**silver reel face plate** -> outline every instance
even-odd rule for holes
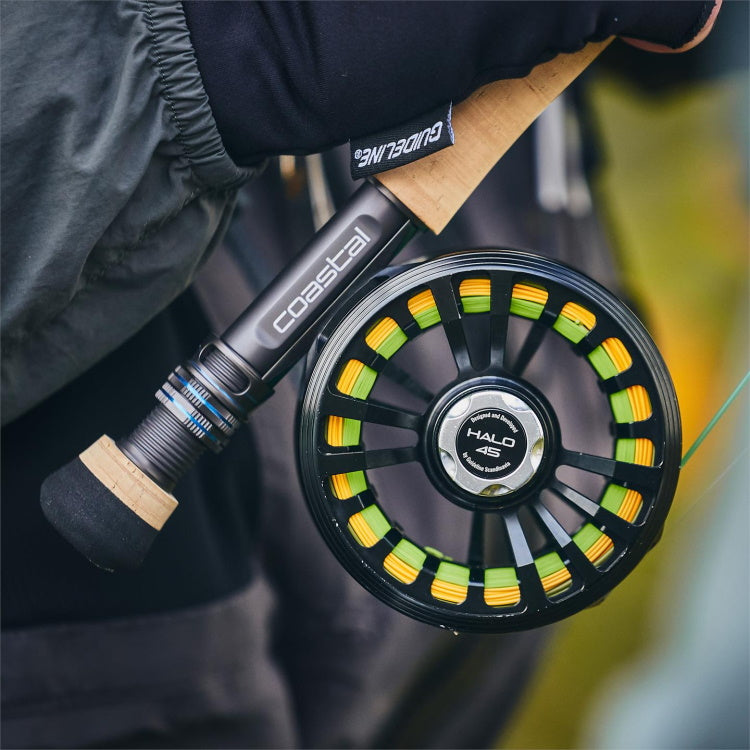
[[[447,410],[440,421],[437,433],[437,442],[441,465],[450,479],[463,490],[478,496],[500,498],[521,488],[531,480],[540,466],[544,451],[544,434],[541,422],[531,406],[520,397],[497,388],[473,391],[455,401]]]

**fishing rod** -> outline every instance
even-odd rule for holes
[[[534,627],[563,618],[601,599],[629,573],[658,538],[675,491],[680,463],[680,417],[670,375],[649,334],[631,311],[611,293],[571,267],[532,254],[506,250],[467,251],[399,269],[387,265],[418,231],[440,232],[507,149],[608,43],[603,41],[536,67],[527,78],[499,81],[477,91],[453,111],[454,146],[369,179],[226,331],[200,346],[195,355],[172,372],[156,394],[157,405],[129,435],[115,441],[105,435],[43,483],[42,510],[56,529],[94,564],[109,570],[137,568],[177,504],[171,490],[206,449],[218,452],[295,363],[310,351],[298,418],[298,463],[308,505],[323,537],[348,571],[376,596],[407,615],[454,630],[496,632]],[[572,448],[552,401],[525,374],[531,359],[553,336],[565,343],[570,363],[585,362],[606,403],[612,453],[603,456]],[[377,470],[406,464],[420,467],[435,492],[465,514],[469,527],[468,552],[461,559],[415,540],[415,530],[400,528],[395,502],[378,490]],[[425,388],[397,361],[437,329],[444,331],[456,375],[435,392]],[[398,406],[377,395],[386,380],[409,391],[418,405]],[[597,492],[583,490],[565,471],[596,478]],[[373,426],[390,432],[383,448],[368,447]],[[490,523],[502,529],[496,545],[485,544]]]

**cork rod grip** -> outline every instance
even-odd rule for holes
[[[85,467],[116,497],[148,525],[159,531],[179,503],[172,495],[161,488],[122,453],[112,439],[104,435],[78,456]]]
[[[610,43],[611,38],[602,42],[589,44],[579,52],[559,55],[548,62],[537,65],[526,78],[501,80],[482,87],[454,108],[452,120],[455,139],[453,146],[409,164],[380,174],[375,178],[394,195],[429,229],[437,234],[444,228],[490,170],[538,116],[597,56]]]

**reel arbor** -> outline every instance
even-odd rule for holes
[[[675,491],[680,459],[680,427],[677,403],[669,374],[651,338],[631,311],[604,288],[567,266],[532,254],[501,250],[457,253],[418,265],[384,272],[333,318],[318,341],[298,415],[298,460],[310,510],[320,531],[338,559],[363,586],[391,606],[422,621],[460,631],[500,632],[540,626],[570,615],[602,598],[634,568],[658,537]],[[564,413],[593,390],[584,388],[586,377],[595,381],[596,421],[590,431],[605,436],[606,450],[579,450],[584,439]],[[401,527],[399,520],[414,503],[424,518],[441,503],[452,504],[454,521],[433,540],[422,528]],[[392,469],[424,475],[417,496],[405,490],[416,484],[387,478]],[[556,347],[552,372],[532,373],[547,347]],[[544,390],[557,379],[568,383],[562,400],[548,398]],[[425,370],[434,382],[425,386]]]

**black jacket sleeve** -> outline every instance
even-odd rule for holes
[[[577,51],[588,41],[602,40],[616,33],[678,48],[693,39],[707,21],[715,2],[204,2],[191,0],[184,3],[188,24],[213,113],[228,152],[239,164],[250,164],[272,154],[313,152],[404,122],[447,101],[460,101],[481,85],[496,79],[526,76],[533,66],[561,52]]]

